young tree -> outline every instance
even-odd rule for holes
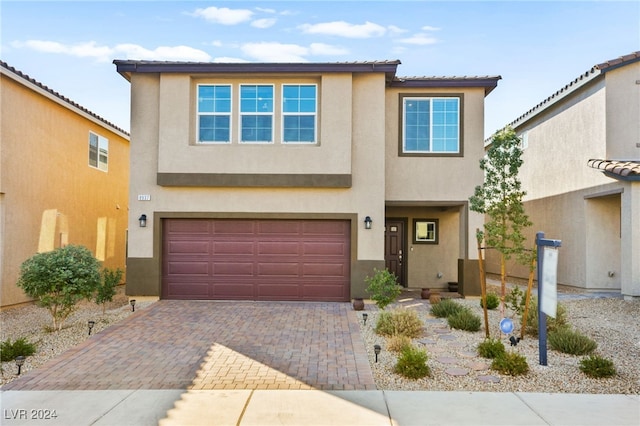
[[[489,247],[495,249],[500,253],[501,274],[501,310],[504,315],[504,300],[506,293],[506,261],[515,255],[520,263],[526,263],[530,262],[530,255],[524,246],[525,238],[523,234],[523,229],[532,225],[524,211],[522,200],[526,192],[521,189],[521,183],[518,178],[519,169],[523,162],[522,158],[521,141],[517,136],[512,128],[508,127],[494,134],[486,156],[480,162],[480,168],[484,171],[485,177],[483,185],[475,187],[474,195],[470,198],[470,210],[487,215],[488,219],[484,225],[484,230],[479,237],[484,238],[485,244]]]
[[[86,247],[73,245],[68,245],[49,252],[36,254],[21,264],[21,275],[18,281],[17,285],[23,289],[27,295],[38,300],[39,305],[48,309],[52,316],[54,330],[60,330],[65,320],[74,310],[77,303],[83,299],[90,299],[101,283],[100,264]]]
[[[106,267],[102,271],[102,281],[98,288],[94,299],[97,304],[102,305],[102,313],[105,314],[106,307],[106,303],[112,301],[116,293],[116,287],[120,282],[124,272],[118,268],[114,270]]]

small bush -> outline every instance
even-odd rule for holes
[[[597,356],[592,356],[587,357],[581,360],[579,368],[583,372],[589,377],[598,378],[602,378],[614,376],[617,374],[613,361]]]
[[[505,347],[502,341],[498,339],[489,338],[478,344],[477,350],[479,355],[484,358],[492,359],[496,358],[501,355],[505,354]]]
[[[35,344],[29,342],[24,338],[20,338],[13,342],[12,344],[11,339],[9,339],[0,343],[0,360],[3,362],[13,361],[17,356],[30,356],[36,353],[36,349]]]
[[[440,318],[446,318],[464,309],[464,307],[451,299],[442,299],[438,304],[432,305],[430,311],[433,316]]]
[[[424,349],[420,349],[413,346],[409,346],[402,351],[395,366],[395,372],[405,377],[415,379],[421,378],[430,375],[430,369],[426,363],[428,359],[427,353]]]
[[[368,285],[366,292],[370,294],[372,300],[374,300],[379,309],[384,310],[386,306],[394,302],[401,293],[402,287],[398,285],[396,276],[386,269],[382,270],[378,270],[374,268],[374,275],[371,277],[367,276],[364,280]]]
[[[499,306],[500,302],[500,300],[499,296],[494,293],[487,293],[486,296],[487,305],[487,309],[491,310],[495,309]],[[480,298],[480,306],[483,307],[483,300],[484,299]]]
[[[567,318],[566,307],[562,304],[558,302],[557,307],[556,318],[554,318],[547,316],[546,323],[548,333],[566,327],[568,323]],[[538,309],[537,298],[531,297],[527,315],[527,323],[526,330],[527,334],[538,337]]]
[[[512,311],[517,315],[523,315],[524,309],[526,302],[526,294],[517,286],[512,288],[510,292],[506,294],[505,299],[505,305]]]
[[[505,352],[505,353],[497,357],[492,361],[491,368],[501,373],[513,376],[524,375],[529,372],[529,367],[526,358],[522,355],[516,352]]]
[[[118,268],[114,270],[104,267],[101,273],[102,277],[101,285],[97,289],[95,297],[95,303],[102,306],[103,315],[105,312],[107,302],[111,302],[116,293],[116,287],[120,282],[122,278],[123,272],[122,270]]]
[[[589,354],[595,350],[598,344],[590,338],[582,334],[575,330],[565,327],[553,331],[548,334],[548,343],[551,348],[560,352],[573,355],[585,355]]]
[[[454,314],[447,317],[447,322],[451,328],[456,329],[473,332],[480,330],[481,326],[481,318],[472,312],[468,309],[463,309],[458,312]]]
[[[421,336],[423,331],[423,324],[416,312],[408,309],[402,308],[387,312],[383,311],[379,315],[375,330],[378,335],[389,336],[401,335],[413,338]]]
[[[402,352],[406,348],[412,345],[412,341],[408,336],[402,335],[393,335],[388,338],[386,347],[389,351],[394,352]]]

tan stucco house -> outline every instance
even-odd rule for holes
[[[28,297],[16,286],[22,262],[38,252],[49,251],[67,244],[85,245],[107,267],[125,269],[129,168],[129,137],[126,132],[4,62],[0,63],[0,306],[5,307],[29,301]]]
[[[524,207],[534,224],[528,239],[534,245],[536,231],[544,231],[547,238],[562,239],[558,265],[558,283],[593,290],[620,291],[627,298],[640,297],[640,51],[594,66],[510,124],[522,138],[524,151],[520,177],[526,194]],[[526,276],[527,270],[513,266],[512,275]],[[489,271],[499,271],[495,255],[488,265]]]
[[[454,281],[469,293],[477,280],[475,229],[482,226],[483,217],[469,211],[467,200],[483,177],[477,161],[483,156],[484,98],[496,87],[500,77],[396,77],[399,61],[340,63],[198,63],[115,60],[117,71],[131,83],[131,164],[127,294],[134,296],[188,299],[309,300],[343,301],[366,296],[364,278],[377,269],[390,268],[403,286],[441,288]]]

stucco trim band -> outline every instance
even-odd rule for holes
[[[352,174],[238,174],[196,173],[157,173],[157,185],[162,186],[189,187],[318,187],[341,188],[350,188],[352,185]]]

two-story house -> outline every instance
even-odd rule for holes
[[[129,135],[123,130],[4,62],[0,62],[0,144],[0,306],[4,307],[30,301],[16,283],[19,277],[21,264],[36,253],[49,251],[68,244],[85,245],[105,267],[125,269],[129,170]]]
[[[640,51],[596,65],[578,77],[510,124],[522,138],[524,163],[520,170],[520,176],[525,192],[525,210],[534,224],[527,239],[534,245],[536,231],[544,231],[547,237],[562,240],[558,265],[558,283],[591,290],[605,290],[620,291],[627,298],[640,296]],[[489,254],[488,271],[499,272],[498,260]],[[527,276],[526,268],[513,267],[511,274],[518,276]]]
[[[500,77],[397,78],[398,61],[343,63],[199,63],[114,60],[118,72],[131,83],[131,164],[127,294],[181,299],[321,300],[342,301],[366,296],[364,278],[387,266],[405,287],[445,288],[450,281],[459,281],[463,291],[471,292],[473,277],[477,282],[476,229],[482,226],[483,217],[469,211],[467,199],[483,178],[478,162],[483,155],[484,99],[496,86]]]

